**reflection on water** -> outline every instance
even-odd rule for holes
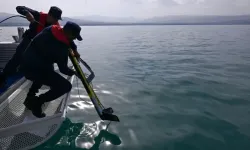
[[[55,135],[58,137],[52,137],[54,138],[47,142],[46,141],[46,145],[43,145],[36,149],[49,149],[53,150],[72,149],[70,148],[85,150],[83,149],[90,150],[99,150],[100,145],[104,144],[106,146],[113,145],[117,145],[115,146],[121,145],[121,139],[116,135],[108,131],[108,125],[106,124],[102,121],[98,121],[94,123],[73,123],[68,119],[66,119],[63,124],[59,131],[60,135],[59,134]]]
[[[87,101],[79,101],[75,102],[71,103],[73,104],[68,105],[69,109],[72,109],[70,110],[75,109],[84,109],[88,108],[86,109],[93,108],[94,108],[94,105],[91,103]]]
[[[109,125],[105,122],[101,120],[95,110],[94,106],[84,88],[80,83],[79,85],[73,88],[72,89],[70,97],[70,101],[68,105],[68,112],[67,116],[71,119],[66,119],[63,124],[60,131],[53,137],[54,141],[52,142],[46,142],[46,146],[40,146],[44,149],[76,149],[99,150],[100,146],[109,147],[113,145],[117,146],[121,146],[121,139],[116,135],[108,131]],[[104,84],[99,84],[95,90],[96,93],[100,98],[102,102],[105,102],[103,96],[107,95],[116,97],[120,97],[116,93],[108,90],[103,89]],[[84,123],[74,123],[70,120],[74,120],[74,122],[86,122]]]
[[[112,92],[104,90],[102,90],[101,93],[108,94],[112,94]]]

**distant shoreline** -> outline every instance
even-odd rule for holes
[[[116,23],[109,23],[111,24],[107,23],[109,24],[78,24],[81,26],[160,26],[177,25],[250,25],[250,23],[120,23],[122,24]],[[30,26],[27,24],[0,24],[1,27],[9,27],[26,26]]]

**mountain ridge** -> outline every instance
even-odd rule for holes
[[[159,16],[146,19],[137,19],[133,17],[124,17],[126,18],[100,16],[96,15],[98,16],[92,16],[91,20],[91,16],[87,16],[67,17],[63,17],[61,22],[60,20],[60,25],[64,25],[67,21],[73,21],[77,23],[82,26],[88,26],[109,25],[236,25],[240,24],[245,25],[249,25],[250,23],[250,15],[236,15],[232,16],[214,15],[199,16],[197,15],[188,15],[182,16],[178,15],[164,16]],[[29,22],[24,18],[16,17],[18,18],[12,18],[0,24],[0,26],[28,26]],[[15,15],[17,14],[14,14],[4,13],[0,12],[0,21],[8,17]]]

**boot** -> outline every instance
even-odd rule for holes
[[[42,112],[42,105],[45,103],[38,98],[40,97],[34,96],[33,97],[25,98],[27,99],[24,103],[25,106],[30,110],[31,110],[32,114],[38,118],[42,118],[46,116],[46,114]]]
[[[25,100],[23,104],[25,105],[27,109],[31,110],[33,106],[33,103],[32,103],[34,99],[37,99],[36,94],[30,91],[29,91]]]
[[[41,118],[46,117],[46,114],[42,112],[42,107],[43,103],[39,102],[37,103],[36,103],[31,111],[32,111],[32,114],[38,118]]]
[[[28,94],[24,102],[23,103],[28,110],[30,110],[34,107],[32,101],[33,103],[33,101],[35,98],[35,96],[28,96]]]

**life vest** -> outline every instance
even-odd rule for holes
[[[69,46],[70,46],[70,42],[69,41],[65,35],[62,28],[61,29],[60,25],[52,25],[51,30],[52,33],[55,38],[60,41],[64,43]]]
[[[37,25],[37,34],[41,32],[45,27],[46,23],[46,21],[48,14],[46,13],[40,12],[39,23],[41,23]],[[59,25],[59,22],[56,22],[56,25]]]
[[[46,13],[40,12],[39,23],[41,23],[37,25],[37,34],[41,32],[44,28],[46,23],[46,21],[48,14]]]

